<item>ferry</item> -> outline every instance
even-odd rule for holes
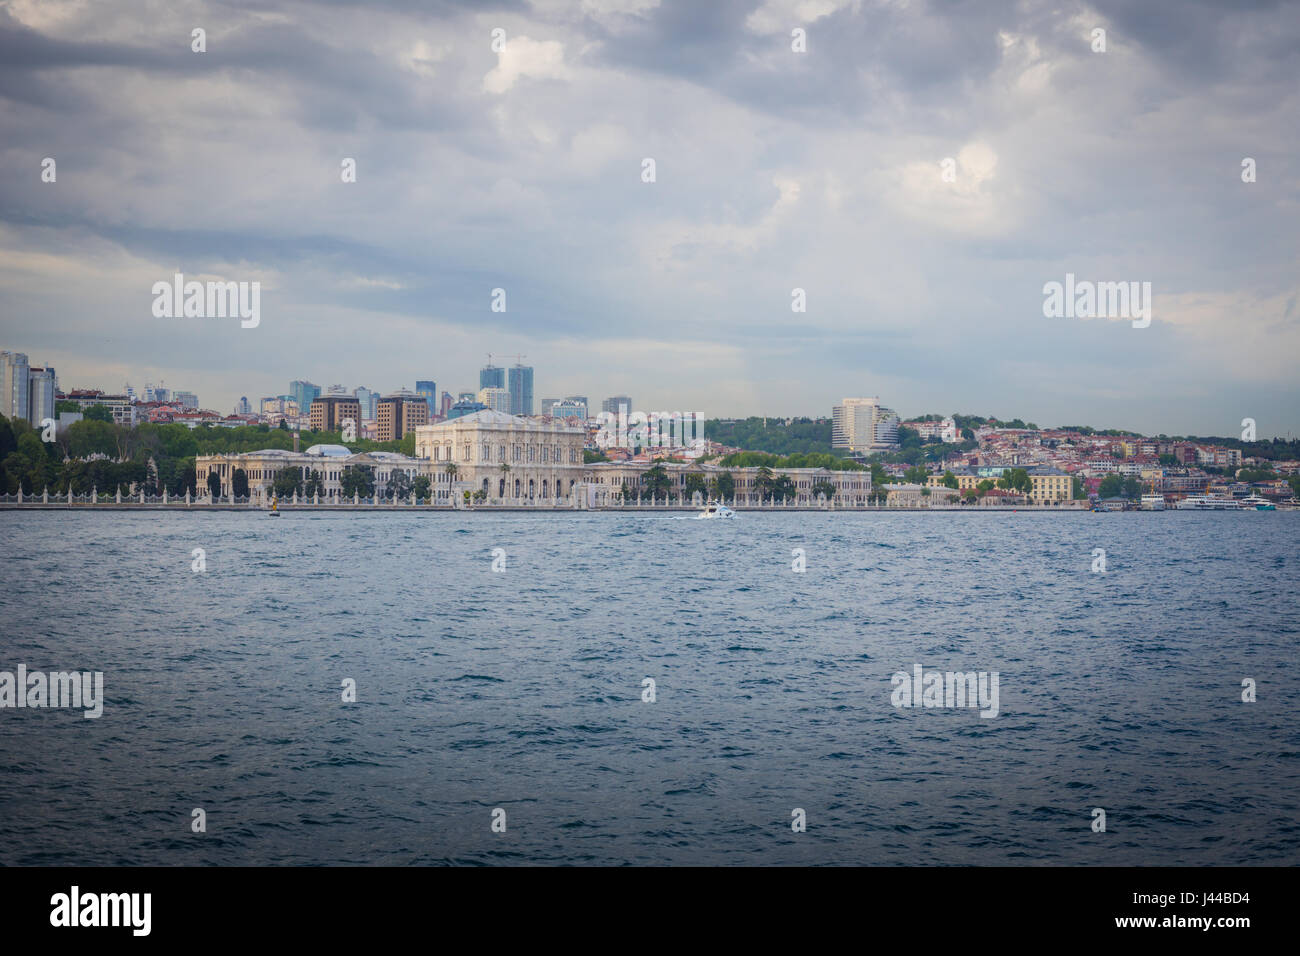
[[[1157,494],[1150,494],[1141,496],[1140,506],[1142,511],[1161,511],[1166,510],[1166,503],[1163,495]]]
[[[735,518],[735,512],[719,502],[714,500],[709,500],[706,504],[704,508],[696,517],[700,519],[731,518]]]
[[[1205,494],[1187,496],[1175,506],[1180,510],[1227,510],[1232,511],[1243,510],[1242,504],[1236,499]]]
[[[1241,506],[1245,509],[1252,509],[1258,511],[1276,511],[1276,505],[1268,499],[1256,494],[1253,494],[1241,500]]]

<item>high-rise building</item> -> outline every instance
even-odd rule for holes
[[[548,416],[552,415],[552,407],[560,401],[560,399],[552,398],[542,398],[539,408],[539,415]]]
[[[362,414],[360,404],[356,398],[351,396],[324,395],[314,399],[310,408],[310,427],[312,431],[342,431],[344,427],[343,423],[349,419],[353,421],[356,435],[360,435]]]
[[[878,398],[845,398],[840,405],[834,405],[832,423],[832,447],[848,449],[855,454],[863,454],[898,447],[898,436],[899,416],[892,410],[881,406]]]
[[[449,392],[444,391],[441,396],[439,413],[445,420],[453,404],[453,398]]]
[[[290,383],[289,392],[300,410],[309,410],[313,401],[321,395],[321,388],[313,383],[302,380],[295,380]]]
[[[553,403],[550,409],[547,413],[556,418],[572,419],[578,422],[585,422],[588,417],[588,409],[585,399],[575,396]]]
[[[395,441],[400,439],[420,425],[428,424],[429,408],[424,398],[409,390],[401,389],[381,398],[378,403],[377,414],[377,440],[381,442]]]
[[[473,402],[477,401],[477,392],[462,392],[457,395],[456,402]]]
[[[372,421],[377,418],[377,405],[380,394],[364,386],[359,386],[352,392],[360,405],[362,419]]]
[[[0,387],[3,391],[0,395],[0,414],[11,419],[18,418],[29,420],[30,385],[29,383],[30,371],[27,354],[4,351],[0,353]]]
[[[481,411],[486,409],[485,405],[479,402],[471,400],[461,400],[450,406],[446,418],[448,420],[459,418],[477,411]]]
[[[633,409],[631,397],[623,395],[609,397],[602,402],[602,412],[618,415],[622,406],[629,414]]]
[[[511,397],[511,413],[516,415],[527,416],[533,415],[534,402],[533,397],[534,368],[517,364],[509,369],[508,386]]]
[[[487,387],[479,390],[477,401],[489,409],[509,413],[511,405],[511,393],[505,388]]]
[[[235,414],[242,415],[248,415],[252,414],[252,410],[251,405],[247,396],[242,396],[236,405],[234,410]]]
[[[494,366],[489,364],[480,370],[479,381],[479,389],[492,387],[495,388],[506,388],[506,369]]]
[[[178,390],[173,390],[172,401],[181,405],[183,408],[196,410],[200,407],[196,394],[188,391]]]
[[[29,394],[28,399],[29,423],[38,428],[45,419],[57,420],[55,401],[57,389],[55,370],[51,367],[41,368],[32,366],[29,373]]]
[[[424,398],[428,406],[430,418],[438,414],[438,395],[435,381],[431,380],[417,380],[415,390],[416,394]]]

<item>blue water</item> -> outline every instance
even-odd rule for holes
[[[1300,741],[1296,579],[1300,513],[1055,515],[943,513],[751,514],[712,523],[668,514],[236,514],[0,512],[0,670],[103,670],[106,705],[98,721],[71,710],[0,709],[0,864],[1007,864],[1300,864]],[[913,667],[1000,672],[1000,714],[990,721],[967,709],[895,709],[890,676]],[[207,811],[207,833],[190,832],[194,807]],[[358,703],[341,703],[343,679],[357,681]],[[1257,681],[1257,702],[1241,702],[1241,679]],[[1105,548],[1108,572],[1092,574],[1093,548]],[[808,832],[791,832],[792,809],[806,810]],[[1106,833],[1091,832],[1093,807],[1107,811]],[[805,549],[807,572],[792,572],[792,548]],[[506,832],[491,832],[493,808],[506,811]],[[656,702],[641,701],[644,677],[656,680]],[[192,549],[202,547],[208,570],[192,572]],[[505,571],[492,571],[492,548],[505,549]]]

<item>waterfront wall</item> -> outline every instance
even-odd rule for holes
[[[589,504],[580,495],[554,499],[512,499],[466,502],[461,499],[389,499],[337,498],[292,500],[279,503],[278,511],[357,511],[377,513],[441,513],[457,511],[510,511],[699,512],[704,502],[681,498],[632,500],[626,503]],[[240,511],[245,512],[265,512],[269,510],[261,498],[147,496],[51,494],[35,496],[0,495],[0,510]],[[1001,507],[958,505],[845,505],[830,501],[759,501],[741,499],[723,502],[737,512],[896,511],[941,511],[945,512],[1016,511],[1085,513],[1088,508],[1072,501],[1056,505]]]

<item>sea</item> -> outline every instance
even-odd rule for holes
[[[102,716],[69,707],[0,707],[0,865],[1294,865],[1300,863],[1300,644],[1297,597],[1300,513],[743,512],[733,520],[697,520],[685,513],[355,512],[128,512],[0,511],[0,672],[102,672]],[[899,702],[917,670],[997,676],[997,714],[950,700]]]

